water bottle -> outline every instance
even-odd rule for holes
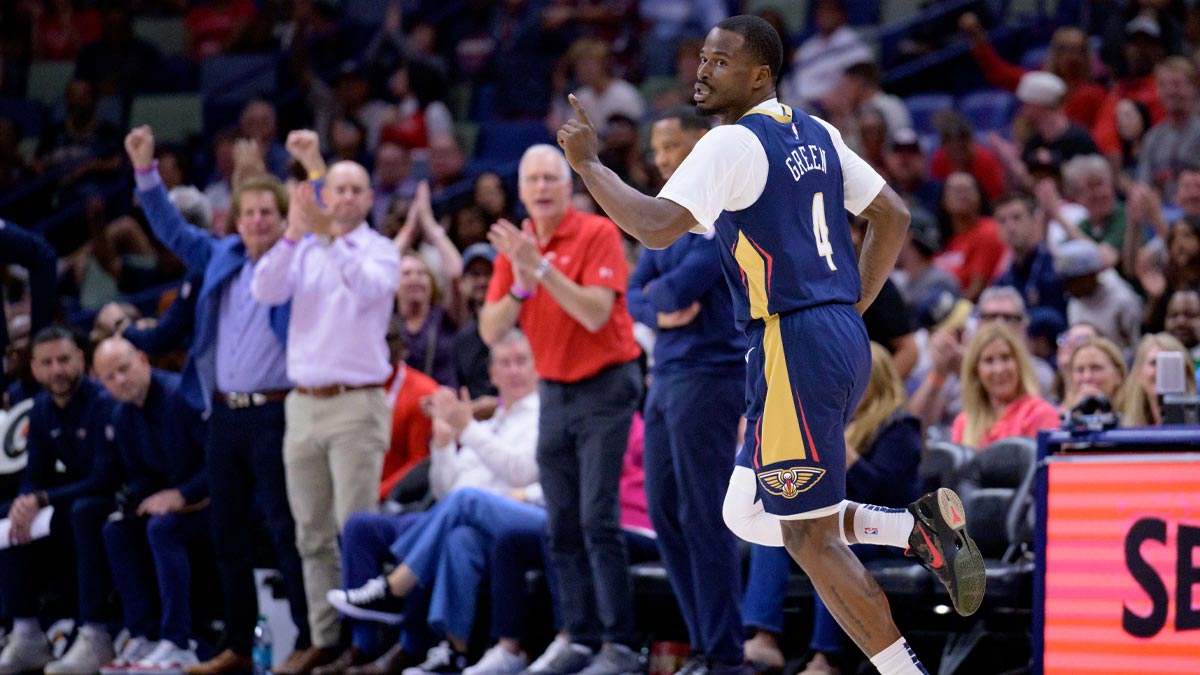
[[[269,675],[273,666],[273,659],[272,636],[265,616],[260,614],[254,630],[254,638],[252,652],[252,658],[254,669],[254,675]]]

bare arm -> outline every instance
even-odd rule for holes
[[[591,195],[613,222],[626,232],[650,248],[657,249],[665,248],[689,231],[697,223],[689,210],[669,200],[645,195],[626,184],[613,172],[602,164],[597,159],[576,167]]]
[[[478,329],[481,340],[488,346],[492,345],[517,324],[521,306],[520,302],[510,295],[506,295],[496,302],[486,303],[481,309],[478,322]]]
[[[609,321],[616,297],[616,292],[608,288],[597,286],[585,286],[577,284],[556,269],[552,267],[540,281],[542,289],[551,294],[564,311],[592,333],[599,331]]]
[[[860,215],[869,221],[859,260],[859,268],[862,285],[862,295],[856,307],[861,314],[871,305],[894,266],[899,252],[904,242],[910,218],[910,214],[904,202],[890,187],[885,185],[880,192]]]
[[[623,230],[650,248],[665,248],[693,227],[697,222],[687,209],[669,200],[645,195],[627,185],[613,172],[598,160],[599,142],[594,128],[586,112],[572,94],[569,99],[579,120],[569,120],[557,134],[558,141],[572,167],[582,178],[591,195],[612,221]]]

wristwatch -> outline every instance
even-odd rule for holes
[[[540,281],[548,272],[552,267],[551,261],[547,258],[543,257],[536,268],[534,275],[536,279]]]

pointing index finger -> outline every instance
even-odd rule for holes
[[[569,94],[568,99],[574,110],[580,122],[590,127],[595,128],[592,123],[588,114],[582,105],[578,100],[574,94]]]

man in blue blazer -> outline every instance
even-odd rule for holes
[[[291,611],[298,633],[295,653],[275,672],[279,675],[306,675],[317,663],[318,651],[311,649],[301,565],[295,544],[295,525],[287,499],[282,452],[284,428],[284,398],[291,385],[286,374],[286,341],[291,305],[268,307],[255,301],[249,290],[255,264],[283,233],[287,201],[285,189],[275,178],[266,175],[248,178],[235,188],[231,210],[237,233],[218,239],[186,222],[171,204],[155,165],[153,130],[144,126],[131,131],[124,142],[136,174],[137,192],[153,233],[191,269],[203,271],[203,280],[196,299],[195,334],[180,388],[192,405],[210,414],[210,432],[206,448],[212,507],[213,541],[223,588],[226,627],[225,646],[214,658],[188,670],[189,675],[219,675],[250,670],[253,632],[257,617],[252,554],[252,529],[244,525],[256,500],[272,536]]]

